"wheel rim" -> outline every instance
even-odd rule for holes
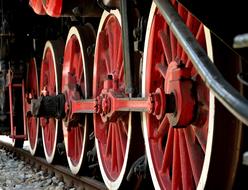
[[[189,108],[180,108],[179,101],[177,96],[182,96],[186,94],[182,92],[178,92],[177,88],[173,86],[170,78],[174,77],[172,73],[178,63],[184,64],[187,69],[191,79],[194,80],[195,96],[197,100],[198,110],[198,116],[190,117],[195,122],[191,122],[182,128],[174,128],[170,118],[170,113],[164,114],[164,117],[159,119],[154,115],[146,113],[143,114],[143,129],[147,155],[152,178],[155,188],[162,189],[171,189],[178,188],[183,189],[187,188],[194,189],[198,185],[201,174],[205,156],[207,150],[206,145],[212,143],[212,136],[213,128],[213,121],[208,118],[214,118],[214,99],[212,95],[204,84],[194,68],[191,62],[171,31],[169,29],[168,25],[153,3],[151,10],[148,24],[145,48],[145,55],[143,67],[143,74],[142,92],[144,97],[150,93],[155,92],[157,88],[162,88],[166,94],[175,93],[177,116],[180,111],[183,116],[190,115],[182,110],[193,112],[194,105]],[[173,4],[188,27],[195,36],[202,47],[206,49],[206,43],[203,25],[197,20],[185,9],[181,5],[174,2]],[[164,65],[159,63],[165,63]]]
[[[45,11],[42,4],[42,0],[29,0],[29,4],[33,9],[36,14],[43,15],[45,14]]]
[[[85,62],[85,56],[80,31],[76,27],[72,27],[69,32],[66,45],[64,56],[63,71],[62,86],[62,90],[66,97],[66,107],[70,105],[71,100],[78,100],[83,99],[88,97],[88,91],[87,93],[88,86],[87,82],[88,80]],[[80,170],[85,153],[86,136],[88,132],[88,127],[87,116],[84,114],[79,114],[73,117],[68,113],[67,114],[69,115],[63,123],[63,128],[64,140],[67,154],[67,158],[71,171],[75,174],[79,172]],[[80,119],[75,125],[67,122],[74,119]],[[77,92],[76,88],[81,88]]]
[[[38,79],[37,68],[35,59],[33,59],[29,62],[28,67],[26,85],[26,104],[30,104],[32,98],[37,99],[39,93],[38,84]],[[36,152],[37,144],[38,140],[39,126],[39,120],[36,118],[32,116],[28,116],[26,113],[27,117],[26,116],[27,124],[27,130],[29,145],[29,149],[31,154],[34,155]]]
[[[45,11],[49,16],[58,17],[61,15],[62,7],[62,5],[63,1],[61,0],[45,0],[47,1],[42,1],[44,9],[45,9]]]
[[[93,118],[94,122],[94,127],[96,139],[95,140],[99,164],[104,181],[108,188],[117,189],[121,184],[125,171],[130,143],[131,133],[131,113],[126,113],[111,121],[103,122],[100,114],[94,114]],[[99,26],[95,51],[93,89],[93,97],[95,98],[100,95],[103,89],[103,82],[110,76],[118,80],[119,85],[116,91],[124,93],[125,86],[124,83],[124,72],[121,28],[119,12],[113,11],[110,13],[104,12]]]
[[[42,95],[46,95],[53,96],[58,94],[58,87],[56,63],[55,55],[54,50],[52,43],[48,41],[45,46],[44,51],[43,58],[41,66],[40,87],[40,94]],[[42,137],[44,150],[47,162],[50,163],[53,161],[55,153],[57,140],[58,128],[58,120],[54,118],[50,118],[48,119],[44,118],[40,118],[40,123],[42,131]],[[44,88],[45,90],[47,94],[44,94]]]

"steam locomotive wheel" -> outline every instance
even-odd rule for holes
[[[122,46],[121,24],[120,19],[120,15],[118,11],[111,11],[110,13],[104,12],[100,22],[96,44],[94,64],[93,87],[93,97],[100,101],[101,98],[104,98],[104,92],[113,91],[119,94],[125,92],[124,75],[123,53]],[[102,176],[105,183],[109,189],[116,189],[120,186],[126,171],[127,162],[129,153],[131,134],[131,113],[127,112],[121,114],[117,114],[116,117],[104,120],[104,114],[95,113],[93,117],[95,136],[95,141],[98,159]],[[108,81],[116,81],[117,86],[114,90],[108,83]]]
[[[25,89],[26,87],[26,99],[25,103],[27,104],[31,104],[31,99],[34,98],[36,99],[37,98],[39,94],[38,81],[37,67],[35,59],[32,59],[28,64],[27,75],[26,84]],[[27,135],[28,135],[29,147],[30,153],[33,155],[35,155],[37,147],[38,138],[39,132],[39,120],[36,118],[27,113],[26,115]]]
[[[173,34],[164,18],[153,2],[148,22],[144,55],[142,86],[142,93],[144,97],[151,96],[155,102],[153,114],[143,113],[142,120],[143,130],[148,161],[153,183],[156,189],[184,189],[207,188],[211,182],[215,189],[230,180],[230,185],[234,179],[223,175],[216,180],[212,177],[218,170],[217,159],[221,166],[224,160],[230,156],[233,160],[230,162],[237,164],[238,153],[237,149],[240,137],[240,128],[232,126],[234,123],[230,118],[226,117],[219,103],[215,100],[213,95],[206,86],[193,66],[190,59]],[[212,51],[209,31],[182,6],[175,1],[172,1],[173,6],[177,9],[178,13],[182,18],[202,47],[208,50],[210,56]],[[230,163],[225,172],[231,175],[236,167],[230,168]],[[225,127],[220,122],[224,117],[227,121]],[[224,145],[219,139],[230,145]],[[211,165],[215,161],[215,166]],[[230,150],[224,147],[227,146]]]
[[[55,47],[55,43],[53,42],[48,41],[45,46],[43,56],[41,67],[40,84],[40,92],[41,96],[54,96],[58,94],[59,92],[59,81],[58,77],[59,73],[58,68],[58,58],[61,57],[57,55],[57,51],[58,51]],[[57,119],[53,118],[40,118],[40,123],[42,131],[42,137],[45,156],[48,163],[52,163],[54,159],[56,151],[56,148],[59,130],[59,122]]]
[[[95,43],[95,33],[90,25],[86,25],[80,28],[72,27],[69,32],[65,49],[64,56],[63,70],[62,87],[62,91],[65,95],[66,99],[66,107],[69,108],[72,100],[76,101],[84,98],[88,98],[90,94],[91,85],[89,81],[93,78],[87,74],[92,73],[93,57],[91,60],[88,55],[85,51],[89,45]],[[80,170],[83,163],[84,158],[87,151],[87,145],[89,133],[89,120],[86,114],[76,114],[72,115],[69,111],[69,109],[66,110],[67,115],[63,122],[63,128],[64,140],[69,166],[73,174],[77,174]]]

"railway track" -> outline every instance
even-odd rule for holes
[[[36,157],[32,156],[29,152],[23,149],[19,148],[15,148],[6,142],[0,141],[0,149],[4,149],[9,152],[13,153],[16,157],[30,164],[34,167],[38,169],[46,172],[55,176],[69,186],[73,186],[77,189],[82,190],[103,190],[107,189],[105,185],[102,183],[96,180],[89,177],[82,176],[78,176],[71,174],[70,169],[66,167],[61,165],[54,165],[48,164],[44,158],[36,156]]]

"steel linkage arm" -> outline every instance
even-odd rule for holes
[[[219,71],[209,58],[201,46],[200,46],[195,38],[181,19],[180,17],[171,4],[169,0],[154,0],[154,1],[164,17],[172,31],[187,54],[192,61],[193,64],[206,84],[211,90],[219,101],[234,115],[241,121],[248,126],[248,100],[246,99],[235,89],[227,82]]]

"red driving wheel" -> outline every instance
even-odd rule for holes
[[[211,177],[217,171],[210,166],[215,157],[222,158],[221,152],[225,149],[217,146],[221,144],[215,140],[223,137],[223,141],[227,142],[236,138],[235,143],[229,148],[236,148],[240,129],[230,126],[230,131],[224,133],[214,128],[217,127],[222,128],[217,124],[221,120],[219,108],[216,106],[214,97],[200,77],[186,53],[170,29],[169,26],[153,2],[148,22],[144,54],[142,85],[142,93],[144,98],[150,95],[155,100],[153,114],[143,113],[142,118],[143,130],[147,155],[153,183],[156,189],[185,189],[206,188]],[[179,3],[172,1],[173,5],[189,29],[203,48],[207,49],[210,54],[212,50],[209,31]],[[211,155],[214,150],[215,155]],[[222,183],[220,178],[219,182]]]
[[[26,89],[25,96],[25,104],[30,104],[25,107],[30,107],[31,103],[31,99],[37,99],[39,95],[38,80],[37,67],[35,59],[31,59],[27,66],[27,75],[25,89]],[[29,149],[31,154],[34,155],[36,154],[38,140],[39,134],[39,119],[36,118],[31,115],[31,113],[27,113],[26,116],[26,122],[27,132],[29,144]]]
[[[63,128],[64,140],[67,156],[68,163],[72,173],[77,174],[80,170],[83,163],[84,158],[87,152],[87,146],[89,131],[93,131],[89,127],[90,122],[87,116],[87,114],[79,113],[72,115],[69,108],[72,101],[76,101],[82,99],[86,99],[90,97],[91,93],[90,91],[91,87],[93,57],[89,55],[85,52],[89,46],[95,42],[95,34],[93,29],[91,25],[86,25],[80,28],[72,27],[70,30],[67,38],[67,42],[65,47],[63,69],[62,87],[62,91],[65,95],[66,99],[66,119],[63,120]]]
[[[59,77],[61,73],[58,62],[59,58],[63,56],[62,55],[60,51],[58,51],[62,49],[61,44],[54,42],[48,41],[45,45],[42,62],[41,66],[40,83],[40,95],[43,96],[54,96],[58,94],[60,86],[59,83],[60,82]],[[62,129],[59,129],[59,122],[57,119],[53,118],[41,118],[40,123],[42,131],[42,137],[44,150],[47,162],[50,163],[54,160],[56,149],[57,141],[60,134],[59,131]]]
[[[104,12],[100,22],[96,44],[94,64],[93,87],[93,98],[102,97],[101,93],[109,91],[113,91],[120,94],[120,93],[124,94],[125,90],[124,77],[123,51],[122,46],[122,37],[120,15],[118,11],[111,11],[110,13]],[[131,135],[131,112],[124,112],[121,114],[108,120],[104,120],[101,114],[94,114],[93,118],[94,122],[95,140],[99,164],[104,181],[108,188],[113,189],[118,189],[123,179],[127,164]],[[113,89],[111,85],[107,85],[108,81],[116,81],[117,86]]]

